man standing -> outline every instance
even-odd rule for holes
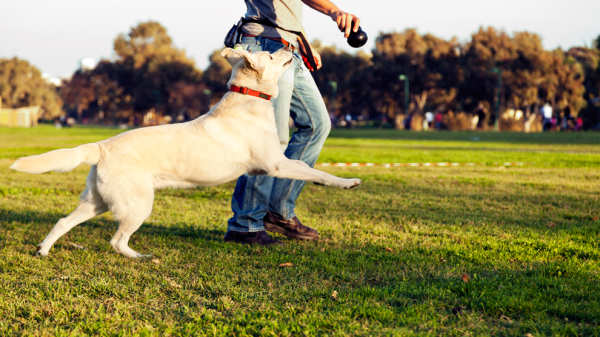
[[[545,104],[541,109],[543,117],[543,131],[547,131],[547,130],[551,129],[552,125],[553,114],[553,110],[551,106],[547,103],[545,103]]]
[[[329,16],[337,23],[338,27],[347,38],[352,28],[356,33],[361,21],[355,16],[342,11],[328,0],[245,0],[247,10],[240,40],[236,41],[245,49],[251,51],[267,51],[271,53],[287,46],[294,52],[294,64],[278,79],[279,96],[273,100],[276,124],[280,142],[286,156],[291,159],[301,160],[313,168],[331,128],[328,112],[318,89],[307,67],[302,60],[302,55],[313,55],[315,61],[306,63],[315,65],[318,70],[321,66],[320,55],[307,43],[303,45],[302,40],[295,32],[303,32],[302,23],[303,3],[311,8]],[[234,215],[228,222],[228,230],[224,238],[226,242],[248,243],[264,245],[278,244],[283,246],[282,242],[272,239],[265,231],[277,232],[296,239],[312,240],[317,239],[319,235],[317,231],[302,224],[295,215],[295,202],[304,187],[305,181],[276,178],[264,175],[260,176],[250,176],[246,174],[238,179],[231,205]],[[297,129],[289,140],[288,122],[291,116]]]

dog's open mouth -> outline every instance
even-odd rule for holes
[[[290,58],[286,63],[285,62],[283,66],[286,66],[291,64],[293,60],[293,58]]]

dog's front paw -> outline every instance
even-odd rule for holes
[[[36,248],[37,252],[36,250],[35,256],[47,256],[48,254],[49,253],[42,250],[42,245],[40,242]]]
[[[347,186],[343,187],[346,189],[349,189],[354,188],[362,184],[362,180],[360,179],[354,178],[352,179],[347,179],[348,183]]]

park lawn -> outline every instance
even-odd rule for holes
[[[505,162],[520,162],[539,167],[600,167],[600,133],[595,132],[573,133],[539,133],[535,134],[476,132],[419,132],[365,129],[360,130],[333,129],[319,158],[319,162],[333,163],[338,162],[407,163],[441,162],[482,163],[489,165],[500,165]],[[56,149],[74,147],[81,144],[103,140],[124,131],[116,128],[101,128],[83,127],[56,129],[48,125],[44,125],[34,130],[0,128],[0,158],[10,159],[47,152]]]
[[[0,129],[0,335],[55,335],[78,334],[128,335],[441,335],[600,335],[600,175],[598,133],[536,135],[476,133],[397,132],[392,130],[334,130],[319,161],[384,162],[460,162],[460,158],[489,163],[486,167],[324,168],[328,172],[346,177],[361,177],[365,184],[348,191],[307,184],[296,209],[304,223],[321,231],[319,242],[292,241],[277,235],[287,245],[267,248],[226,244],[222,241],[230,211],[229,204],[234,182],[216,187],[157,191],[154,212],[132,237],[131,246],[139,252],[154,255],[158,264],[149,259],[131,260],[115,253],[108,243],[118,226],[108,213],[80,225],[59,240],[46,258],[34,258],[35,246],[44,239],[57,220],[74,210],[89,168],[83,165],[71,172],[30,175],[7,169],[18,156],[100,140],[120,132],[114,129],[77,128],[57,130],[47,127],[32,130]],[[525,167],[494,166],[488,156],[507,157],[522,154],[522,161],[536,163]],[[69,241],[88,248],[84,251],[71,245]],[[540,154],[553,159],[542,163]],[[294,264],[289,267],[278,267],[287,262]]]

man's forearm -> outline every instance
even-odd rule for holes
[[[304,3],[311,8],[326,15],[331,16],[331,14],[335,12],[340,10],[337,6],[330,1],[328,0],[302,0],[303,4]]]

